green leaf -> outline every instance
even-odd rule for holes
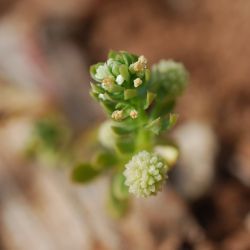
[[[117,150],[121,153],[130,153],[134,152],[135,148],[135,146],[133,138],[131,137],[125,136],[127,137],[121,137],[117,140],[116,144]]]
[[[160,115],[162,116],[166,114],[171,112],[174,108],[176,103],[176,100],[174,99],[170,100],[168,100],[162,103],[161,107],[160,108],[160,112],[161,110]]]
[[[92,91],[89,92],[91,97],[97,101],[99,102],[100,101],[99,94],[95,93]]]
[[[94,162],[98,169],[109,168],[113,167],[117,162],[117,158],[116,157],[113,153],[106,151],[104,152],[99,152],[95,157]]]
[[[117,105],[116,103],[115,109],[119,109],[119,110],[128,108],[130,106],[126,103],[121,103],[120,101]]]
[[[134,89],[126,89],[124,92],[124,100],[127,100],[135,97],[136,95],[137,97],[137,91]]]
[[[129,66],[130,65],[129,58],[126,53],[123,52],[122,55],[124,61],[127,66]]]
[[[99,93],[103,93],[104,92],[102,88],[96,84],[95,84],[91,82],[90,81],[91,88],[93,92],[99,94]]]
[[[89,69],[91,77],[95,80],[98,81],[100,81],[100,79],[97,79],[95,75],[96,75],[96,71],[98,67],[104,64],[105,63],[100,62],[100,63],[95,64],[91,66],[90,67],[90,71]]]
[[[157,135],[160,133],[162,126],[161,119],[159,116],[158,118],[150,122],[145,128],[151,131],[152,132]]]
[[[137,56],[132,54],[125,51],[121,52],[126,56],[128,63],[127,65],[129,66],[130,64],[138,60],[138,57]]]
[[[113,130],[115,134],[119,135],[123,135],[131,133],[132,129],[130,127],[122,126],[112,126],[112,130]]]
[[[161,132],[165,130],[170,130],[175,124],[177,120],[178,116],[177,114],[170,113],[167,117],[162,117],[164,118],[159,117],[156,119],[152,121],[147,125],[146,124],[145,128],[150,130],[152,132],[157,135]]]
[[[170,113],[168,117],[163,119],[162,126],[162,130],[167,130],[165,129],[169,130],[174,127],[174,126],[176,123],[178,118],[178,114]]]
[[[171,113],[169,119],[169,128],[168,126],[169,129],[173,127],[176,123],[178,119],[179,115],[174,113]]]
[[[101,105],[107,113],[112,114],[112,113],[115,109],[115,108],[114,104],[108,101],[103,101],[105,102],[100,102]]]
[[[113,51],[115,50],[110,50],[108,54],[108,58],[110,58],[115,59],[118,53],[119,52]]]
[[[96,70],[96,65],[91,65],[89,70],[90,72],[91,77],[94,79],[97,79],[95,78]]]
[[[112,93],[118,92],[122,92],[124,89],[124,88],[114,83],[111,83],[109,84],[104,88],[109,92]]]
[[[117,62],[113,64],[112,67],[112,72],[115,76],[119,75],[120,71],[119,73],[119,65]]]
[[[151,92],[148,91],[147,94],[146,105],[145,103],[144,109],[147,109],[153,101],[155,99],[156,95],[155,93]]]
[[[112,192],[115,197],[120,200],[127,199],[129,195],[128,189],[126,185],[125,184],[125,175],[124,177],[123,173],[119,173],[115,175],[112,180]]]
[[[129,68],[125,65],[120,65],[119,69],[120,73],[125,80],[128,81],[130,80],[130,75],[128,69]]]
[[[146,82],[150,80],[150,71],[151,70],[147,69],[145,71],[145,78]]]
[[[86,183],[91,181],[96,177],[97,177],[99,173],[91,164],[87,163],[82,163],[78,165],[77,165],[73,170],[71,174],[72,179],[74,182],[81,183]]]
[[[113,194],[112,190],[111,189],[108,196],[107,207],[107,208],[110,214],[115,218],[120,218],[125,215],[128,211],[129,207],[129,199],[123,199],[121,200],[116,198]]]

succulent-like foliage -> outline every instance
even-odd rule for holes
[[[109,119],[100,126],[97,135],[98,145],[95,144],[93,155],[88,155],[89,162],[77,163],[72,172],[72,179],[79,183],[88,183],[101,174],[108,172],[112,175],[108,200],[110,209],[115,216],[121,216],[127,210],[129,203],[129,192],[138,197],[146,197],[157,194],[165,182],[168,170],[175,164],[178,156],[178,148],[166,142],[160,134],[170,130],[176,123],[178,116],[173,111],[177,98],[182,94],[187,84],[188,74],[183,65],[172,60],[162,60],[150,68],[146,59],[143,55],[139,56],[123,51],[110,51],[107,61],[98,63],[90,67],[90,73],[92,78],[90,95],[99,102],[107,114]],[[52,123],[39,124],[33,145],[37,145],[41,148],[50,148],[62,154],[66,151],[60,149],[60,138],[58,134],[61,130],[56,130]]]
[[[124,120],[128,118],[132,119],[136,119],[141,115],[143,115],[142,111],[147,109],[154,98],[155,94],[151,93],[148,88],[150,71],[147,67],[147,61],[144,56],[138,56],[124,52],[118,52],[110,51],[108,60],[103,63],[99,63],[90,67],[91,77],[96,81],[91,84],[92,89],[91,94],[101,103],[113,120],[118,121]]]
[[[153,65],[151,71],[148,65],[147,59],[143,56],[139,56],[122,51],[119,52],[111,51],[106,62],[99,63],[91,66],[90,70],[93,81],[91,84],[91,95],[103,106],[111,120],[107,123],[101,126],[99,137],[102,145],[113,152],[118,155],[118,161],[122,164],[121,168],[125,168],[124,175],[126,178],[125,183],[128,187],[129,192],[133,193],[137,196],[145,197],[156,194],[161,188],[166,178],[167,164],[174,164],[178,155],[177,149],[168,145],[160,145],[154,150],[157,138],[160,133],[171,129],[176,122],[178,116],[172,113],[177,97],[181,95],[187,84],[188,73],[183,65],[172,60],[162,60],[157,64]],[[158,155],[149,152],[158,152],[160,147],[160,153],[168,152],[160,159]]]

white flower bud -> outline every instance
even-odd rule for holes
[[[145,67],[147,63],[147,60],[142,54],[138,59],[139,62],[143,64],[144,64]]]
[[[116,81],[118,85],[122,85],[122,84],[124,81],[124,79],[122,75],[118,75],[116,79]]]
[[[130,116],[132,119],[136,119],[138,116],[138,112],[135,110],[131,110],[130,112]]]
[[[134,87],[136,87],[136,88],[140,86],[142,84],[142,80],[140,78],[136,78],[134,81]]]
[[[123,119],[123,111],[121,110],[117,110],[113,112],[111,116],[112,119],[119,121]]]
[[[105,95],[101,93],[98,95],[98,98],[104,101],[105,99],[106,101]]]

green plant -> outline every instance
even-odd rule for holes
[[[122,215],[127,209],[129,202],[129,192],[139,197],[147,197],[151,195],[155,195],[162,187],[167,177],[167,172],[175,162],[178,156],[178,148],[171,144],[168,144],[165,140],[161,140],[161,134],[170,130],[176,123],[178,115],[173,112],[176,100],[183,92],[187,84],[188,74],[186,70],[182,64],[169,60],[163,60],[152,66],[151,71],[147,65],[147,59],[143,56],[139,56],[123,51],[118,52],[114,51],[110,51],[107,61],[98,63],[90,67],[90,73],[93,80],[91,83],[91,96],[98,101],[106,112],[109,119],[100,126],[99,133],[99,138],[100,146],[90,162],[78,164],[73,170],[72,175],[73,180],[80,183],[85,183],[90,181],[102,173],[108,172],[112,174],[112,180],[109,197],[109,207],[118,216]]]
[[[44,165],[52,167],[59,165],[62,166],[67,164],[70,160],[70,153],[69,147],[71,140],[72,134],[70,129],[66,121],[62,117],[55,114],[50,114],[45,117],[41,117],[34,122],[33,128],[25,149],[25,153],[27,158],[31,159],[36,160]]]

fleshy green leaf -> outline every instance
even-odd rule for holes
[[[118,63],[114,63],[112,66],[112,72],[115,76],[119,75],[120,71],[119,73],[119,67]]]
[[[173,127],[176,123],[178,119],[179,115],[177,114],[171,113],[169,119],[169,128],[168,126],[169,129]]]
[[[150,71],[151,70],[147,69],[145,71],[145,80],[148,81],[149,81],[150,77]]]
[[[130,64],[129,59],[126,53],[122,53],[122,56],[124,61],[127,66],[131,65]]]
[[[129,208],[129,199],[123,199],[121,200],[116,198],[113,194],[112,190],[110,190],[107,203],[107,207],[109,212],[112,216],[116,218],[120,218],[125,215]]]
[[[123,64],[124,65],[120,65],[119,70],[120,73],[125,80],[128,81],[130,80],[130,75],[128,69],[128,67],[127,66]]]
[[[144,109],[147,109],[153,101],[155,99],[156,95],[157,94],[148,91],[147,94],[146,105],[145,103]]]
[[[129,127],[123,126],[112,126],[112,130],[113,130],[115,134],[119,135],[123,135],[128,134],[133,130]]]
[[[120,200],[127,199],[129,194],[127,186],[125,184],[125,175],[124,177],[123,173],[119,173],[115,175],[112,180],[112,192],[115,197]]]
[[[104,92],[102,88],[96,84],[95,84],[91,82],[90,83],[91,87],[93,92],[96,93],[103,93]]]
[[[117,162],[117,159],[113,153],[106,151],[104,152],[99,152],[96,156],[94,161],[96,166],[97,166],[98,169],[110,168],[114,166]]]
[[[118,92],[122,92],[124,89],[124,88],[114,83],[111,83],[109,84],[104,88],[109,92],[112,93]]]
[[[161,119],[159,116],[158,118],[150,122],[145,128],[150,130],[152,132],[157,135],[160,133],[162,125],[161,120]]]
[[[107,113],[112,114],[112,113],[115,109],[115,108],[114,104],[108,101],[105,101],[100,103],[103,107]]]
[[[117,140],[116,145],[117,148],[120,153],[132,153],[134,151],[135,147],[135,146],[133,138],[127,136],[125,137],[121,137]]]
[[[135,97],[136,95],[137,97],[137,91],[134,89],[126,89],[124,92],[124,100],[127,100]]]
[[[99,173],[91,164],[87,163],[82,163],[78,165],[73,169],[73,170],[71,174],[72,180],[75,182],[82,183],[86,183],[91,181],[96,177],[97,177]]]
[[[108,58],[110,58],[115,59],[117,54],[119,53],[113,50],[110,50],[108,54]]]
[[[176,123],[178,118],[178,114],[170,113],[168,117],[163,119],[162,126],[162,130],[167,130],[165,129],[170,130]]]

